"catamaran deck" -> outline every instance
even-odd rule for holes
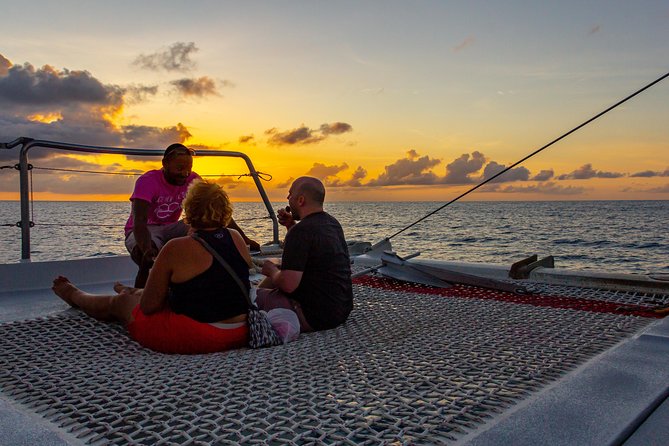
[[[669,404],[664,402],[669,392],[669,324],[646,311],[619,311],[620,305],[669,303],[668,295],[586,289],[555,285],[530,285],[535,294],[521,296],[465,286],[441,289],[403,283],[382,277],[364,276],[355,281],[355,308],[346,324],[334,330],[301,335],[297,341],[282,346],[258,350],[244,349],[207,355],[182,356],[158,354],[141,347],[125,335],[123,327],[97,322],[71,309],[50,293],[47,280],[55,266],[74,280],[94,263],[76,261],[41,265],[9,265],[3,280],[11,286],[28,266],[39,272],[22,290],[0,293],[0,444],[369,444],[644,444],[669,442],[669,431],[665,424]],[[101,276],[131,277],[133,267],[112,259],[95,259]],[[93,292],[108,291],[111,284],[94,279],[83,288]]]

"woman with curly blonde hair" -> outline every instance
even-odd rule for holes
[[[215,258],[196,240],[190,236],[171,239],[159,252],[144,289],[129,288],[117,283],[114,295],[95,295],[83,292],[62,275],[55,279],[52,289],[57,295],[71,306],[80,309],[90,316],[102,321],[119,321],[125,323],[131,337],[144,346],[165,353],[206,353],[244,346],[247,342],[248,328],[246,324],[247,300],[235,280]],[[225,228],[232,216],[232,207],[226,192],[216,183],[196,180],[189,188],[183,203],[186,221],[194,232],[226,260],[243,284],[249,289],[249,267],[253,264],[244,240],[237,230]]]

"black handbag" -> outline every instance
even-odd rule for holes
[[[249,305],[247,320],[249,331],[249,346],[252,348],[268,347],[283,344],[281,339],[276,332],[267,318],[266,312],[259,310],[257,306],[251,300],[249,296],[247,287],[242,282],[234,271],[226,261],[204,240],[196,234],[192,234],[192,238],[199,242],[227,271],[239,286]]]

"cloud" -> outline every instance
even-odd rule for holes
[[[220,96],[217,88],[216,81],[206,76],[204,76],[196,79],[186,78],[171,81],[170,83],[179,94],[183,97],[198,97],[200,98],[208,96]]]
[[[255,139],[253,134],[249,135],[246,135],[240,136],[238,140],[240,144],[255,143]]]
[[[22,65],[12,65],[0,79],[0,98],[4,104],[13,104],[23,108],[62,106],[76,104],[91,104],[118,107],[123,103],[124,90],[116,85],[105,85],[96,79],[87,71],[58,70],[48,65],[38,69],[28,63]]]
[[[120,114],[127,102],[143,100],[156,92],[158,87],[133,85],[126,87],[102,83],[89,72],[82,70],[57,69],[49,65],[37,69],[32,64],[14,65],[7,61],[1,63],[9,68],[0,78],[0,141],[11,141],[20,136],[38,139],[99,146],[121,146],[161,148],[172,142],[182,142],[191,135],[183,124],[165,128],[148,126],[119,125],[114,122],[114,117]],[[30,151],[31,161],[52,157],[63,152],[39,148]],[[18,149],[0,151],[0,160],[18,160]]]
[[[554,176],[554,172],[552,168],[547,170],[541,170],[538,174],[531,178],[531,180],[536,181],[546,181],[550,179]]]
[[[552,182],[547,182],[545,183],[541,183],[534,185],[524,185],[520,186],[510,185],[505,186],[494,189],[495,192],[506,193],[536,193],[552,195],[576,195],[584,192],[586,189],[582,187],[564,186],[558,185]]]
[[[669,193],[669,184],[662,186],[646,190],[646,192],[657,193]]]
[[[357,187],[361,187],[362,185],[361,181],[367,176],[367,170],[362,167],[363,166],[359,166],[354,172],[349,180],[344,181],[340,184],[343,186]]]
[[[496,183],[518,181],[526,181],[529,179],[530,173],[528,169],[522,166],[511,169],[491,182]],[[488,180],[506,168],[507,167],[494,161],[491,161],[485,166],[483,174],[482,181]]]
[[[321,133],[324,135],[337,134],[341,134],[352,131],[352,126],[349,124],[341,122],[336,122],[331,124],[322,124],[320,127]]]
[[[270,135],[267,143],[275,145],[312,144],[323,140],[323,136],[314,135],[314,131],[305,126],[303,126],[295,129],[282,132],[275,128],[270,129],[265,131],[265,134]]]
[[[467,48],[475,43],[476,39],[470,36],[466,38],[462,42],[455,46],[453,49],[454,52],[459,52]]]
[[[600,25],[595,25],[589,30],[588,35],[592,35],[599,32],[601,28]]]
[[[445,184],[471,184],[474,180],[469,176],[481,170],[486,161],[485,155],[475,150],[471,155],[471,160],[469,154],[464,154],[450,163],[446,167],[447,172],[442,181]]]
[[[179,122],[176,126],[163,128],[148,126],[129,125],[122,128],[124,143],[132,147],[158,147],[163,148],[173,143],[178,142],[182,143],[192,136],[186,127]]]
[[[584,165],[570,173],[561,175],[556,178],[558,180],[574,179],[579,180],[595,178],[618,178],[626,175],[622,173],[611,172],[597,171],[593,169],[591,164],[589,163]]]
[[[102,166],[66,155],[62,152],[57,152],[50,158],[48,168],[90,171],[106,171],[113,175],[87,174],[72,172],[41,170],[39,164],[35,164],[32,174],[33,187],[35,191],[43,192],[62,193],[77,195],[96,194],[130,194],[137,176],[132,174],[143,173],[136,170],[128,170],[117,164]],[[18,179],[13,176],[5,178],[3,175],[0,179],[0,190],[14,192],[18,191]],[[126,173],[129,175],[118,175],[118,173]]]
[[[345,162],[338,166],[336,165],[328,166],[324,164],[316,162],[312,167],[307,173],[308,176],[312,176],[320,179],[325,180],[331,177],[335,177],[338,173],[344,170],[348,169],[348,164]]]
[[[648,170],[631,174],[630,173],[630,177],[641,177],[645,178],[652,177],[660,177],[669,176],[669,168],[667,168],[664,172],[660,172]]]
[[[194,42],[176,42],[166,49],[155,53],[146,55],[142,54],[136,58],[133,64],[143,69],[154,71],[164,70],[170,72],[185,72],[194,69],[196,65],[191,59],[191,55],[199,50],[196,46]]]
[[[431,159],[427,156],[420,157],[414,149],[407,152],[407,157],[399,160],[390,165],[385,166],[385,171],[376,178],[369,181],[366,185],[371,186],[406,185],[419,185],[436,184],[438,181],[438,176],[429,170],[442,162],[437,159]]]
[[[291,130],[283,131],[273,128],[266,130],[264,134],[269,135],[268,143],[272,145],[292,145],[299,144],[304,145],[317,143],[324,140],[331,135],[336,135],[346,133],[352,131],[352,125],[341,122],[336,122],[331,124],[323,123],[317,131],[303,125],[297,128]]]
[[[135,85],[133,84],[125,87],[125,99],[128,104],[136,104],[141,103],[147,101],[149,97],[155,96],[158,92],[158,85],[149,86],[141,85]]]
[[[0,55],[0,76],[6,76],[8,73],[9,69],[12,65],[12,63],[6,58],[1,54]]]
[[[275,188],[280,189],[289,188],[295,179],[295,178],[291,176],[285,181],[277,184]]]

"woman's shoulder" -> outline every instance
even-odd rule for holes
[[[165,244],[161,250],[161,253],[163,250],[167,250],[167,252],[181,252],[185,250],[188,251],[194,246],[199,245],[197,241],[190,236],[185,236],[181,237],[178,237],[170,240]]]

